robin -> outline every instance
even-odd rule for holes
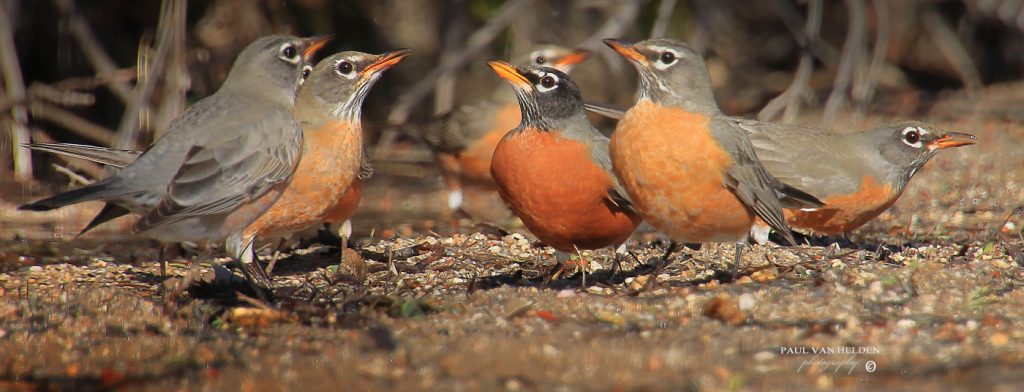
[[[495,148],[490,171],[500,195],[529,230],[543,242],[561,252],[572,252],[582,249],[596,249],[625,242],[641,220],[613,173],[608,150],[609,139],[596,130],[588,121],[579,89],[567,74],[554,68],[535,66],[520,68],[502,61],[490,61],[489,66],[513,87],[522,113],[521,124],[504,135]]]
[[[264,213],[283,193],[298,163],[302,146],[302,131],[292,112],[306,59],[325,44],[327,37],[301,38],[283,35],[273,35],[258,39],[244,49],[236,60],[222,86],[212,95],[191,106],[172,122],[162,136],[135,160],[113,175],[92,184],[25,205],[20,209],[43,211],[91,200],[102,200],[107,204],[86,227],[83,232],[111,219],[133,212],[143,215],[133,226],[134,233],[165,242],[177,242],[225,239],[228,252],[238,260],[249,281],[255,285],[260,269],[244,251],[252,247],[243,240],[243,230]]]
[[[948,148],[974,144],[976,139],[972,134],[948,132],[922,122],[910,121],[881,126],[862,132],[834,132],[812,128],[749,120],[739,122],[749,135],[758,156],[771,174],[780,180],[816,196],[825,202],[825,207],[810,210],[790,209],[785,211],[790,226],[825,235],[838,235],[848,233],[878,216],[896,202],[915,173],[939,151]],[[753,236],[762,243],[767,234],[762,226]]]
[[[809,127],[741,119],[735,119],[748,134],[757,155],[769,173],[785,183],[793,185],[823,200],[826,206],[815,209],[786,209],[784,213],[788,224],[792,227],[823,235],[843,235],[871,221],[896,202],[916,172],[928,162],[940,150],[974,144],[976,139],[973,135],[957,132],[948,132],[926,123],[911,121],[889,124],[861,132],[839,132]],[[616,119],[622,118],[622,110],[604,104],[587,103],[588,110]],[[755,241],[764,244],[767,240],[769,228],[759,221],[751,233]]]
[[[736,243],[733,276],[737,271],[743,245],[756,217],[760,217],[794,245],[795,241],[785,221],[782,210],[783,204],[801,207],[819,207],[823,204],[813,196],[783,183],[769,174],[759,160],[746,133],[735,120],[723,114],[714,99],[706,66],[701,56],[681,42],[668,39],[654,39],[632,44],[617,39],[605,39],[605,43],[633,64],[640,74],[640,98],[621,118],[611,139],[610,152],[615,172],[642,217],[675,241],[696,243],[732,241]]]
[[[495,91],[492,99],[463,106],[443,116],[436,122],[425,128],[422,135],[427,145],[434,151],[441,168],[442,174],[449,190],[448,207],[454,211],[462,205],[464,183],[493,189],[494,182],[490,174],[491,160],[495,147],[507,131],[520,124],[520,110],[516,100],[503,88]],[[569,73],[574,66],[584,61],[589,55],[589,51],[580,49],[574,50],[552,45],[544,45],[529,53],[527,57],[517,60],[517,64],[528,65],[550,66]]]

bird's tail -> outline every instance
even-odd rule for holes
[[[108,178],[86,186],[60,193],[56,195],[31,203],[20,206],[18,210],[41,211],[47,211],[58,208],[87,201],[106,199],[127,193],[112,184],[115,177],[108,177]]]
[[[53,154],[73,157],[87,160],[111,167],[122,168],[132,163],[139,155],[138,151],[70,143],[33,143],[22,145],[33,150],[47,152]]]

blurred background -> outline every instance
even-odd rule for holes
[[[33,153],[14,146],[27,142],[69,142],[138,149],[146,147],[187,105],[212,93],[220,85],[238,52],[256,37],[281,32],[302,35],[333,33],[335,38],[321,54],[350,49],[376,53],[399,48],[411,48],[414,55],[386,74],[363,106],[367,145],[377,170],[357,217],[367,223],[356,229],[384,228],[387,218],[419,223],[420,229],[437,230],[448,214],[434,159],[418,135],[420,127],[456,107],[492,97],[497,89],[509,89],[487,68],[485,60],[516,58],[540,43],[590,49],[594,55],[572,73],[586,99],[628,105],[635,97],[635,71],[599,41],[605,37],[635,40],[660,36],[684,39],[707,56],[718,99],[726,113],[854,130],[871,125],[870,116],[946,118],[980,113],[1013,122],[1024,118],[1012,105],[935,106],[945,95],[1003,96],[1012,101],[1024,68],[1024,0],[767,0],[761,1],[677,0],[622,1],[600,0],[384,0],[380,1],[276,0],[135,0],[0,0],[0,65],[5,93],[0,97],[0,125],[5,133],[0,144],[0,201],[9,206],[105,174],[102,166]],[[610,131],[611,124],[594,117],[595,124]],[[491,204],[481,210],[504,210]]]

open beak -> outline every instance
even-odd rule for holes
[[[943,149],[975,144],[977,139],[975,136],[970,134],[957,132],[948,132],[940,138],[933,141],[928,144],[928,148],[933,150],[938,149]]]
[[[305,61],[309,62],[313,55],[325,46],[327,42],[333,39],[333,34],[326,34],[307,38],[308,44],[306,48],[303,53],[303,57]]]
[[[392,51],[386,52],[378,56],[379,57],[375,61],[360,72],[360,76],[364,78],[391,68],[411,54],[411,50],[407,49],[400,49]]]
[[[563,72],[567,73],[576,65],[583,62],[590,56],[591,52],[585,49],[577,49],[553,62],[553,67]]]
[[[603,42],[625,58],[635,63],[647,66],[649,62],[645,56],[635,49],[634,44],[623,40],[609,38],[603,40]]]
[[[488,65],[498,74],[498,76],[504,79],[510,83],[515,87],[524,90],[528,90],[531,88],[531,84],[528,79],[524,76],[512,65],[506,62],[498,60],[488,61]]]

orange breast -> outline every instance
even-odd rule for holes
[[[493,158],[491,171],[501,196],[532,233],[545,243],[559,250],[570,252],[576,249],[596,249],[625,241],[640,222],[640,218],[621,209],[609,201],[607,193],[612,183],[610,175],[592,162],[588,148],[579,142],[564,138],[556,133],[526,130],[520,133],[507,135],[496,148]]]
[[[642,216],[655,227],[675,240],[687,242],[720,242],[735,241],[745,236],[753,222],[754,214],[724,185],[723,178],[734,161],[709,134],[709,117],[673,108],[660,107],[645,99],[625,113],[612,138],[610,151],[615,171]]]
[[[246,233],[263,237],[285,235],[324,223],[327,214],[338,204],[356,178],[362,147],[362,139],[361,130],[348,123],[331,122],[319,129],[311,130],[304,129],[304,151],[293,178],[280,198],[270,209],[246,229]]]
[[[886,184],[881,185],[875,182],[873,178],[865,176],[862,180],[859,190],[855,194],[828,197],[824,198],[825,207],[814,211],[786,210],[785,214],[788,222],[792,227],[801,228],[828,235],[837,235],[849,232],[861,226],[878,216],[895,202],[899,195],[895,193],[890,185]]]
[[[496,147],[506,133],[518,126],[521,120],[520,110],[518,104],[509,104],[497,111],[491,128],[481,137],[470,144],[467,148],[451,158],[455,161],[454,165],[445,165],[449,173],[456,173],[463,181],[480,185],[493,185],[494,182],[490,174],[491,161]]]
[[[356,178],[353,182],[349,189],[331,211],[326,214],[324,221],[331,223],[342,222],[349,219],[354,213],[360,202],[364,187],[364,180]]]

